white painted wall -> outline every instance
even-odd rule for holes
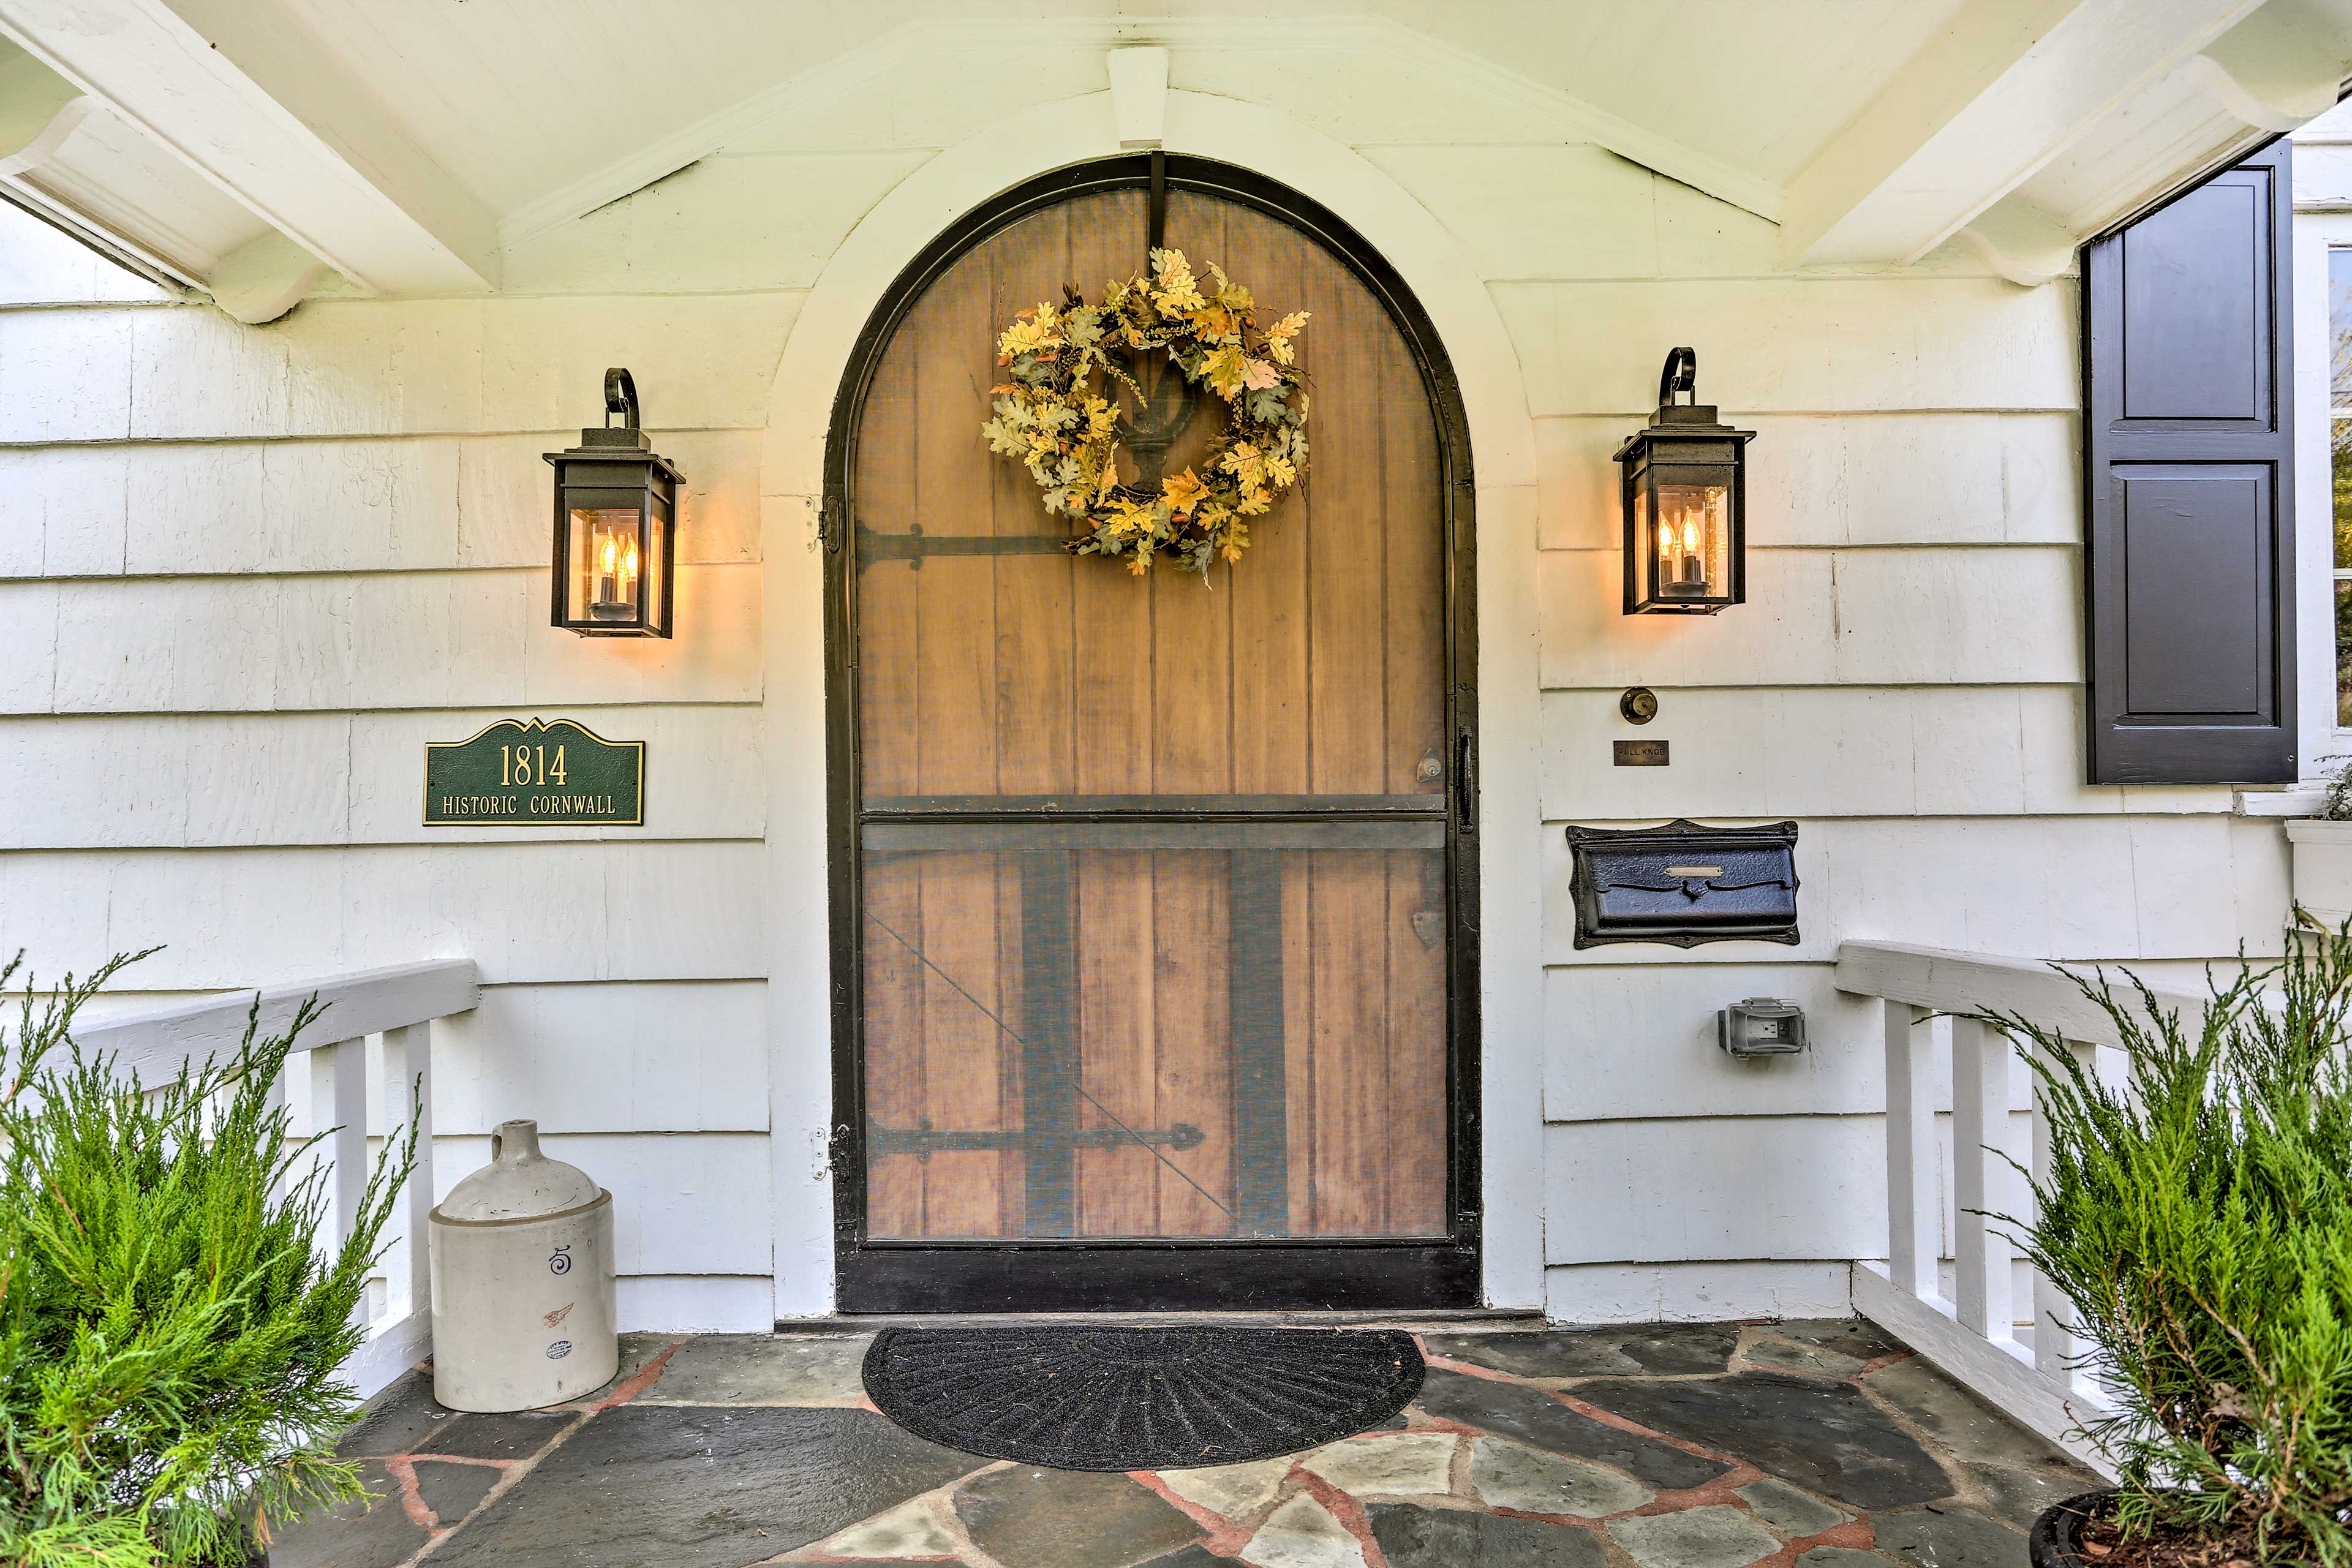
[[[991,191],[1088,150],[1102,56],[1080,50],[1024,61],[1017,94],[968,49],[778,106],[721,154],[515,247],[499,298],[389,302],[328,295],[261,329],[69,266],[0,266],[0,935],[47,971],[160,940],[137,983],[155,992],[207,990],[461,952],[482,965],[485,1005],[446,1034],[435,1115],[454,1178],[498,1119],[530,1113],[622,1199],[623,1315],[649,1327],[742,1327],[824,1306],[830,1202],[812,1140],[826,1116],[819,798],[821,647],[802,468],[860,311],[840,308],[860,277]],[[1490,777],[1526,805],[1488,815],[1490,1295],[1580,1319],[1842,1310],[1846,1259],[1883,1245],[1879,1061],[1871,1019],[1828,984],[1837,942],[1864,937],[2177,968],[2276,944],[2287,875],[2279,827],[2231,816],[2228,789],[2094,789],[2081,784],[2077,296],[2071,281],[2021,290],[1948,251],[1901,275],[1780,274],[1772,225],[1564,136],[1534,108],[1394,56],[1284,73],[1249,57],[1178,48],[1171,139],[1288,177],[1391,246],[1478,384]],[[593,420],[604,365],[632,368],[656,444],[688,472],[676,643],[588,641],[545,625],[546,451]],[[1696,347],[1702,395],[1760,434],[1751,447],[1750,603],[1712,620],[1620,616],[1612,446],[1644,416],[1667,347]],[[1574,950],[1564,824],[1799,818],[1801,943]],[[423,747],[511,711],[568,717],[652,745],[643,830],[422,830],[413,805]],[[1813,1021],[1811,1055],[1759,1068],[1719,1058],[1712,1011],[1755,993],[1801,997]],[[1654,687],[1672,768],[1612,769],[1618,689]]]

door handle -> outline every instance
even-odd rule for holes
[[[1457,810],[1459,826],[1464,832],[1475,831],[1475,737],[1471,731],[1464,731],[1457,736],[1456,752]]]

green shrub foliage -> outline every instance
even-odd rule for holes
[[[1982,1015],[2024,1046],[2051,1122],[2051,1167],[2036,1189],[2040,1217],[2032,1226],[2005,1217],[2023,1252],[2074,1301],[2089,1351],[2084,1359],[2116,1405],[2113,1415],[2084,1422],[2085,1435],[2116,1464],[2124,1482],[2118,1518],[2134,1532],[2161,1524],[2215,1538],[2252,1536],[2262,1563],[2352,1568],[2352,1092],[2346,1053],[2347,1007],[2352,1005],[2352,934],[2316,931],[2284,967],[2214,982],[2200,1018],[2164,1011],[2137,976],[2123,992],[2070,974],[2113,1021],[2123,1040],[2128,1079],[2100,1080],[2042,1028],[2018,1016]]]
[[[0,1028],[0,1562],[32,1568],[149,1568],[243,1563],[255,1541],[307,1509],[362,1494],[354,1464],[336,1460],[330,1447],[358,1405],[335,1371],[362,1341],[357,1310],[392,1202],[413,1163],[413,1145],[385,1150],[372,1170],[354,1231],[331,1258],[312,1253],[327,1205],[323,1173],[268,1094],[298,1036],[320,1013],[313,998],[281,1035],[260,1036],[257,1005],[236,1052],[159,1089],[140,1092],[111,1059],[87,1059],[69,1037],[75,1012],[131,959],[120,957],[92,975],[24,1004],[14,1046]],[[0,992],[9,989],[18,966],[0,967]]]

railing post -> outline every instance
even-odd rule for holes
[[[391,1257],[389,1271],[394,1316],[427,1311],[431,1299],[428,1216],[435,1201],[431,1105],[431,1025],[430,1021],[384,1031],[383,1064],[387,1136],[395,1141],[404,1136],[414,1116],[416,1160],[397,1208],[403,1239]]]
[[[1955,1237],[1956,1308],[1959,1323],[1989,1341],[2011,1341],[2014,1336],[2010,1247],[1985,1215],[1991,1206],[1992,1174],[2009,1112],[2011,1045],[2005,1036],[1971,1018],[1956,1016],[1951,1022],[1954,1078],[1954,1185],[1957,1208]]]
[[[321,1250],[331,1258],[352,1233],[367,1175],[365,1099],[365,1042],[363,1038],[340,1041],[310,1050],[311,1132],[324,1133],[331,1164],[327,1182],[328,1205],[326,1234],[320,1238]]]
[[[2071,1381],[2073,1364],[2084,1347],[2076,1331],[2073,1303],[2038,1268],[2032,1274],[2033,1354],[2037,1370],[2063,1384]],[[2051,1170],[2052,1141],[2045,1102],[2037,1079],[2033,1099],[2031,1171],[2037,1188],[2046,1184]],[[2094,1047],[2070,1040],[2062,1042],[2063,1048],[2087,1070],[2094,1067]],[[2038,1196],[2035,1202],[2035,1219],[2039,1219]]]
[[[1941,1195],[1937,1172],[1931,1035],[1923,1025],[1927,1011],[1897,1001],[1882,1002],[1887,1105],[1885,1127],[1888,1186],[1889,1268],[1892,1283],[1916,1298],[1932,1299],[1938,1295],[1937,1261],[1940,1249]]]

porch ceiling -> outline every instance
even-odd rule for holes
[[[1591,0],[1262,0],[1241,17],[1227,0],[671,0],[657,7],[610,0],[1,0],[0,163],[0,183],[20,199],[101,232],[254,320],[284,308],[323,263],[367,291],[415,294],[496,288],[502,249],[723,146],[770,111],[929,55],[961,56],[995,72],[1009,49],[1057,56],[1034,90],[1056,97],[1108,85],[1101,52],[1122,43],[1166,43],[1174,52],[1173,85],[1217,89],[1216,59],[1238,52],[1329,71],[1375,53],[1531,108],[1566,141],[1591,141],[1783,225],[1785,263],[1904,264],[1959,234],[2025,282],[2062,268],[2081,237],[2232,150],[2326,108],[2352,60],[2352,0],[1687,0],[1670,7]],[[1008,114],[1024,100],[1016,82],[1002,93]]]

